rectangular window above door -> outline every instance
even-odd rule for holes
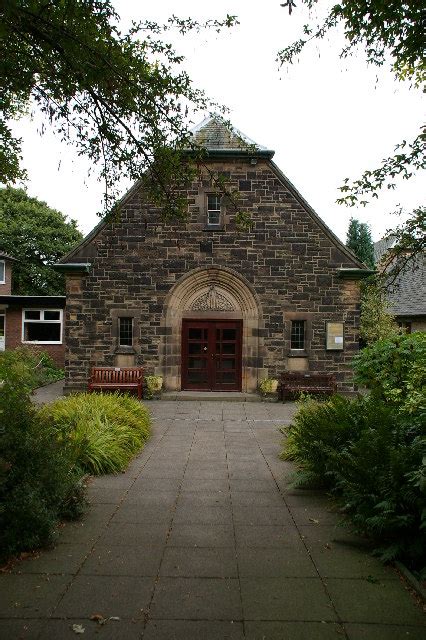
[[[214,194],[207,194],[207,227],[220,227],[221,223],[221,207],[220,202],[221,198],[220,195]]]

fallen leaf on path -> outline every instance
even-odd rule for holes
[[[73,632],[77,634],[82,634],[85,632],[85,628],[80,624],[73,624],[72,627]]]

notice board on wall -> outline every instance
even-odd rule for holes
[[[326,350],[343,350],[344,346],[344,322],[326,322]]]

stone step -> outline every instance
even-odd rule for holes
[[[170,391],[162,393],[161,400],[172,401],[211,401],[234,402],[261,402],[261,399],[259,395],[253,393],[233,392],[200,391],[185,391],[173,392]]]

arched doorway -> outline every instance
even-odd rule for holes
[[[258,300],[251,286],[242,276],[228,268],[208,267],[193,270],[180,279],[170,291],[164,303],[162,341],[160,352],[161,371],[164,378],[166,390],[192,389],[205,389],[255,391],[263,364],[263,353],[259,331],[262,317]]]

